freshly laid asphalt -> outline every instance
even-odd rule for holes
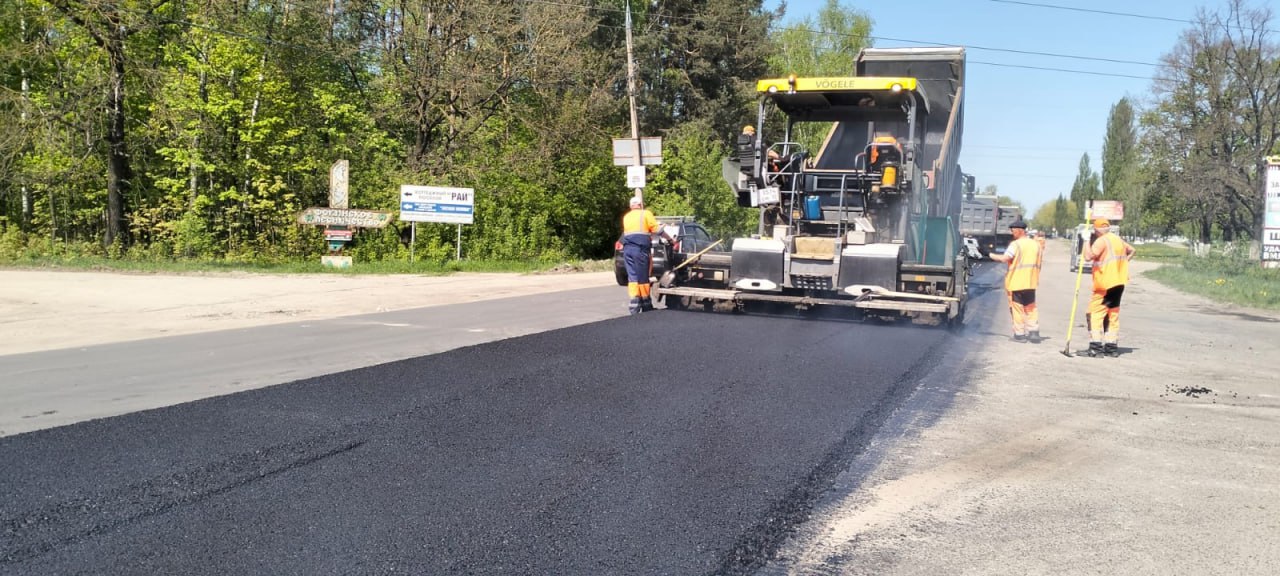
[[[0,574],[735,574],[755,570],[809,511],[810,505],[864,447],[878,426],[936,363],[945,347],[962,338],[939,328],[718,313],[660,311],[526,336],[184,404],[0,439]]]

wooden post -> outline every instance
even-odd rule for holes
[[[633,57],[632,38],[632,26],[629,0],[626,4],[625,29],[625,34],[627,53],[628,88],[632,138],[635,144],[634,162],[636,166],[643,166],[641,143],[638,128],[638,118],[636,106],[636,91],[635,66]],[[643,199],[643,188],[635,188],[635,197]]]

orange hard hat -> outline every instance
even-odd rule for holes
[[[1098,218],[1094,220],[1093,225],[1096,228],[1109,227],[1109,221],[1104,218]]]

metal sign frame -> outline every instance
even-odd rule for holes
[[[635,165],[636,138],[613,138],[612,145],[613,164],[617,166],[629,166]],[[662,165],[662,137],[645,137],[640,139],[641,157],[641,165]]]

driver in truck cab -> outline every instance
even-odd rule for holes
[[[739,136],[738,141],[738,154],[740,162],[747,162],[754,159],[757,140],[754,126],[746,125]],[[769,164],[775,166],[769,170],[776,170],[776,165],[780,158],[779,154],[776,150],[770,149],[766,152]]]

